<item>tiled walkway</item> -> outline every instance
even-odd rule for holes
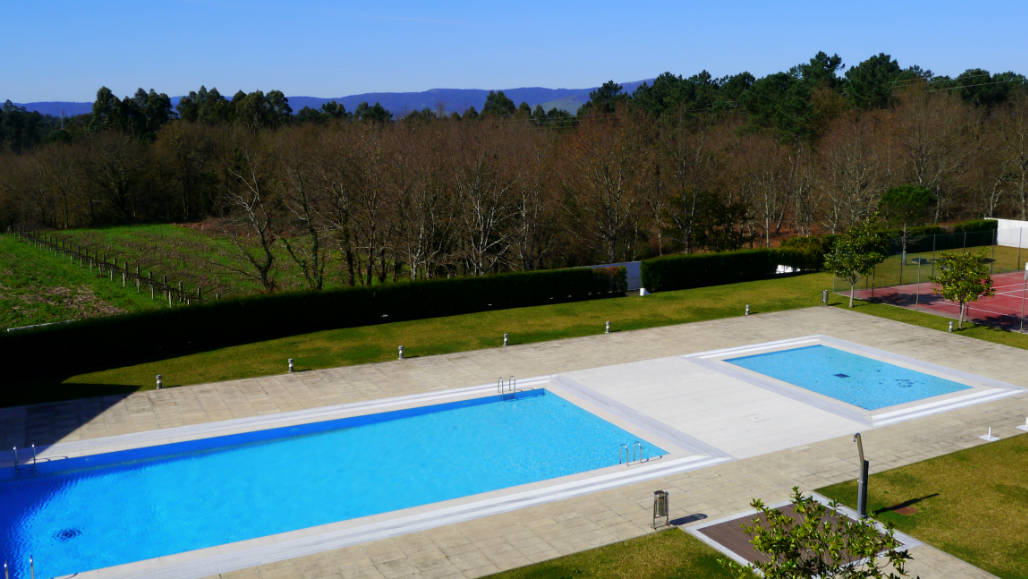
[[[815,334],[825,334],[1023,387],[1028,386],[1028,353],[1018,350],[833,308],[809,309],[528,345],[140,393],[128,396],[0,410],[0,444],[45,444],[302,409],[495,382],[497,375],[527,377],[579,370]],[[478,576],[650,533],[652,490],[663,488],[670,492],[673,519],[699,514],[714,520],[746,510],[752,496],[774,503],[786,499],[793,484],[809,490],[855,476],[856,453],[849,435],[726,463],[691,472],[406,535],[226,573],[224,577]],[[1016,435],[1028,412],[1028,393],[863,432],[864,446],[874,472],[977,445],[989,425],[999,438]],[[911,573],[926,577],[974,577],[986,574],[928,546],[915,547]]]

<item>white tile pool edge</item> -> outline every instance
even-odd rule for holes
[[[76,441],[59,442],[41,449],[38,453],[38,460],[52,460],[118,451],[291,426],[414,407],[435,403],[450,402],[498,394],[496,385],[479,385],[474,386],[343,404],[219,421],[172,427]],[[516,382],[520,391],[539,387],[551,382],[551,376],[546,375]],[[12,452],[6,450],[4,459],[0,459],[0,468],[12,466]],[[30,460],[23,448],[19,453],[19,466],[26,464]]]
[[[1015,395],[1023,391],[1020,387],[1001,381],[822,334],[806,336],[684,355],[682,358],[710,369],[831,413],[874,427],[878,427]],[[804,388],[729,364],[725,359],[802,347],[812,345],[824,345],[960,383],[970,388],[933,397],[870,411]]]

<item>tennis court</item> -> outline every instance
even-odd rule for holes
[[[966,318],[978,324],[985,324],[1015,331],[1025,331],[1028,326],[1028,277],[1028,273],[1020,271],[992,275],[995,292],[995,296],[985,297],[967,305]],[[925,282],[858,290],[854,294],[856,298],[869,301],[894,305],[956,319],[959,314],[959,304],[944,299],[934,292],[937,285],[930,281]]]

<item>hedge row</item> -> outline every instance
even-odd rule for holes
[[[838,235],[824,235],[785,239],[779,249],[760,249],[715,253],[666,256],[642,261],[642,285],[649,291],[665,291],[770,278],[776,275],[777,265],[786,265],[804,271],[820,271],[823,267],[825,254],[831,250]],[[996,220],[975,220],[956,224],[947,230],[938,226],[926,226],[907,228],[907,252],[925,252],[995,244],[997,224]],[[892,250],[900,254],[902,230],[890,230],[883,232],[893,239]]]
[[[11,361],[48,359],[45,365],[3,363],[5,374],[25,379],[62,377],[95,370],[126,365],[217,348],[321,330],[552,303],[625,295],[627,286],[625,268],[554,270],[505,274],[484,277],[435,280],[317,292],[279,294],[224,301],[190,307],[88,320],[0,335],[0,351]]]
[[[731,283],[769,278],[775,276],[778,265],[785,265],[805,271],[819,270],[823,263],[822,253],[806,249],[786,248],[782,249],[757,249],[715,253],[665,256],[642,261],[641,266],[642,285],[649,291],[665,291]]]

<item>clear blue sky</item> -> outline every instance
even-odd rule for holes
[[[849,66],[880,52],[891,54],[904,67],[915,64],[939,74],[956,75],[971,67],[1028,74],[1028,1],[1000,0],[978,4],[946,0],[827,2],[681,0],[665,2],[461,1],[237,0],[8,0],[1,9],[5,23],[0,43],[0,98],[21,102],[48,100],[91,101],[102,84],[124,97],[141,87],[177,96],[205,85],[228,95],[243,91],[279,89],[291,96],[337,97],[366,92],[462,88],[504,89],[525,86],[576,88],[596,86],[611,78],[621,82],[654,77],[665,71],[688,76],[706,68],[716,76],[748,71],[759,77],[806,61],[819,50],[839,54]]]

